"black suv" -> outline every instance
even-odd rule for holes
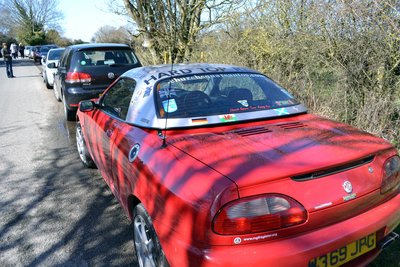
[[[67,47],[60,59],[57,71],[54,78],[54,94],[58,101],[63,101],[66,120],[71,121],[75,120],[75,116],[78,105],[81,100],[86,100],[99,97],[102,92],[118,77],[127,70],[142,66],[134,52],[128,45],[120,44],[86,44],[74,45]],[[53,62],[49,67],[56,67]]]

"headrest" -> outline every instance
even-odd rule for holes
[[[225,94],[226,95],[228,99],[230,99],[234,101],[239,100],[253,100],[253,96],[250,90],[245,88],[235,88],[231,87],[224,90]]]

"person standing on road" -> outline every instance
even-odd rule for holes
[[[6,67],[6,70],[8,78],[14,78],[12,66],[12,60],[11,51],[7,48],[7,44],[5,43],[3,43],[3,47],[1,51],[1,52],[3,56]]]
[[[24,58],[24,52],[25,46],[21,43],[20,42],[19,47],[20,57],[23,58]]]
[[[16,44],[14,43],[12,43],[10,49],[11,49],[11,53],[13,58],[16,59],[18,55],[17,52],[18,54],[18,49]]]

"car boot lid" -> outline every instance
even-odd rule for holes
[[[239,189],[239,195],[243,197],[266,193],[279,193],[292,196],[306,206],[308,210],[318,210],[336,205],[370,193],[379,189],[381,182],[382,157],[377,156],[386,151],[392,151],[392,146],[384,140],[341,123],[306,114],[291,118],[269,121],[264,123],[248,124],[243,128],[220,131],[173,136],[168,139],[169,143],[212,168],[236,183]]]

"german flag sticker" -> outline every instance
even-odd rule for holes
[[[207,118],[196,118],[191,120],[192,124],[204,124],[208,123],[208,122]]]

